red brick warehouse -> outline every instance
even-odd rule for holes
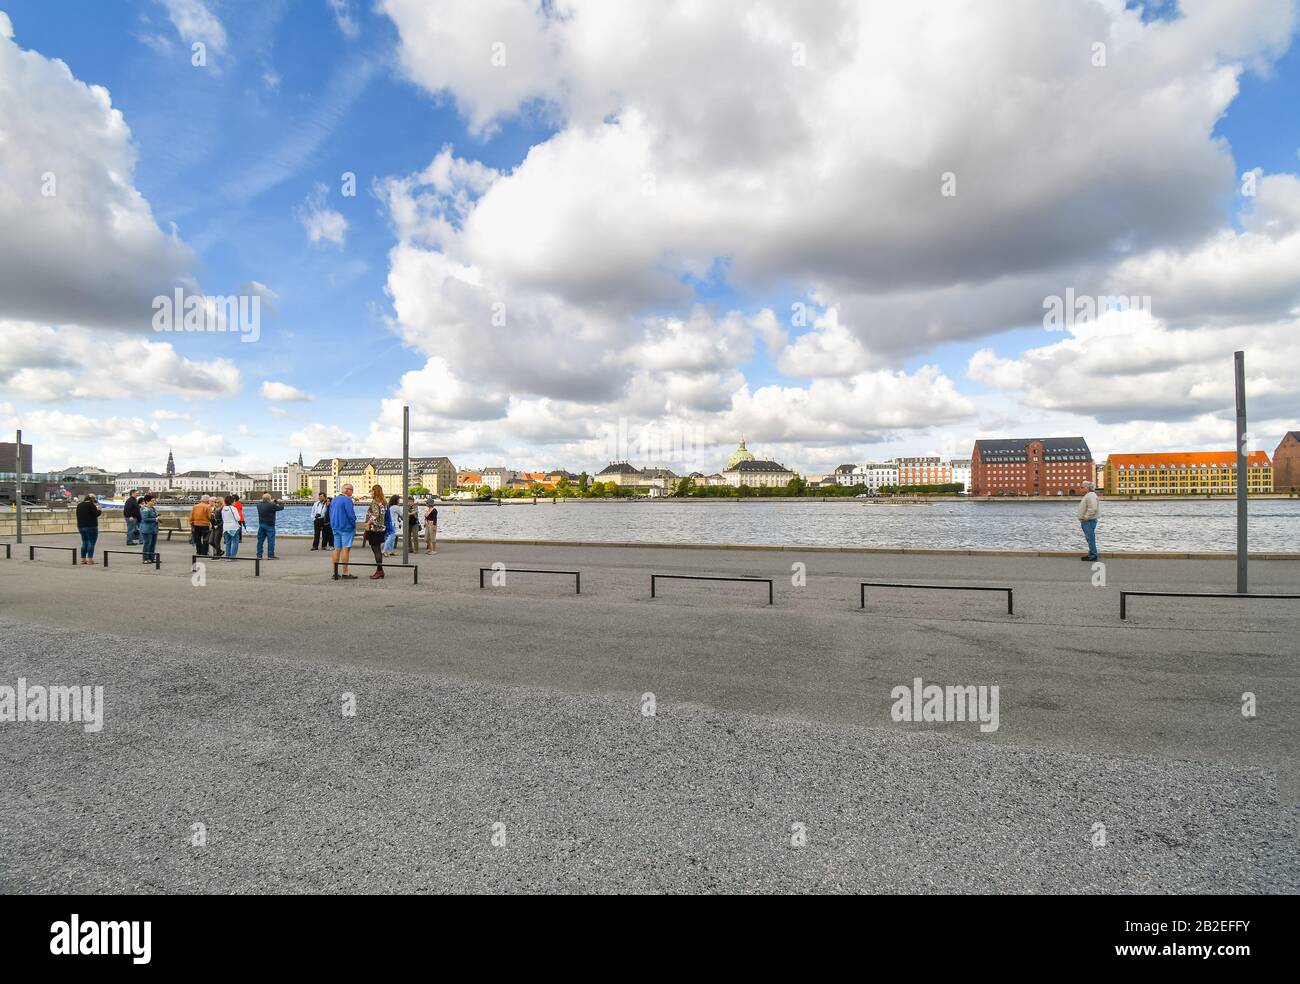
[[[1085,482],[1095,481],[1096,471],[1090,450],[1083,437],[1040,438],[976,440],[972,454],[971,494],[977,496],[1028,496],[1081,495],[1085,490]]]

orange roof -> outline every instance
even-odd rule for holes
[[[1110,454],[1108,461],[1116,465],[1172,465],[1233,467],[1236,463],[1236,453],[1231,451],[1216,451],[1212,452],[1163,452]],[[1270,460],[1264,451],[1255,451],[1248,454],[1249,466],[1256,467],[1270,465]]]

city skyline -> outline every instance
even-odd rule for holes
[[[40,3],[0,4],[0,129],[23,124],[24,145],[6,158],[1,220],[15,232],[0,259],[0,432],[23,428],[45,469],[89,460],[111,469],[138,468],[172,448],[196,469],[262,470],[291,454],[400,454],[400,406],[411,403],[415,446],[464,461],[600,468],[609,428],[675,430],[720,453],[742,432],[769,457],[811,473],[843,462],[925,454],[964,457],[975,438],[1084,433],[1097,451],[1215,450],[1232,444],[1231,351],[1245,349],[1253,428],[1266,448],[1292,428],[1300,394],[1300,109],[1294,4],[1107,6],[1079,0],[1047,14],[846,6],[832,19],[758,2],[690,21],[571,3],[565,13],[484,3],[472,15],[426,19],[411,1],[301,3],[290,27],[283,7],[239,0],[98,4],[69,19]],[[939,16],[953,35],[1002,39],[934,56],[920,43],[878,52],[871,37],[926,38]],[[887,79],[916,82],[914,102],[843,105],[832,94],[850,85],[878,93]],[[964,95],[977,89],[1009,125],[985,128]],[[186,294],[205,300],[204,332],[178,325]],[[1023,92],[1069,92],[1069,111]],[[712,457],[654,462],[704,471]],[[829,22],[849,25],[842,46],[823,35]],[[225,317],[257,316],[256,333],[222,322]],[[682,114],[674,93],[685,84],[694,112]],[[499,63],[477,55],[502,38]],[[737,90],[755,118],[735,118]]]

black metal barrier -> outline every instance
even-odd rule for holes
[[[579,571],[570,571],[535,569],[503,568],[481,568],[479,570],[479,586],[481,590],[485,588],[484,579],[484,573],[490,571],[511,574],[521,573],[544,574],[555,574],[575,577],[575,594],[581,594],[581,576]]]
[[[769,590],[769,605],[774,605],[774,591],[772,579],[765,578],[725,576],[684,575],[676,574],[651,574],[651,598],[656,598],[656,579],[671,579],[738,582],[753,583],[766,583]]]
[[[418,564],[408,564],[386,563],[381,565],[373,563],[365,563],[357,561],[335,561],[333,564],[333,573],[337,578],[340,565],[341,566],[390,569],[388,568],[401,569],[412,569],[414,573],[413,584],[418,585]]]
[[[35,550],[69,550],[72,556],[71,560],[75,566],[77,563],[78,547],[46,545],[34,545],[29,545],[29,560],[35,560]]]
[[[910,588],[932,590],[953,590],[1005,592],[1007,597],[1007,614],[1014,614],[1013,603],[1013,589],[1009,587],[995,586],[981,586],[946,584],[926,584],[887,582],[860,582],[860,608],[865,609],[865,590],[866,586],[894,588]]]
[[[106,568],[110,567],[108,558],[110,554],[127,555],[142,558],[143,563],[143,553],[134,551],[104,549],[100,552],[103,558],[103,566]],[[153,560],[150,562],[154,564],[156,570],[160,570],[161,560],[161,555],[155,551]]]
[[[1121,590],[1120,595],[1120,619],[1125,620],[1127,616],[1127,598],[1131,596],[1197,598],[1265,599],[1278,600],[1300,600],[1300,594],[1296,594],[1214,593],[1175,592],[1136,590]]]
[[[250,562],[254,563],[254,577],[260,577],[260,567],[261,559],[254,557],[232,557],[234,558],[210,555],[191,554],[191,570],[195,570],[195,563],[198,559],[205,562],[231,561]]]

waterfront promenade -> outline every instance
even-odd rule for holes
[[[384,581],[330,582],[327,558],[302,540],[282,539],[278,562],[207,564],[206,586],[191,585],[188,543],[162,543],[162,572],[115,556],[109,569],[75,567],[53,550],[0,562],[0,680],[105,686],[104,731],[40,722],[0,725],[0,887],[10,891],[754,890],[1300,892],[1294,765],[1300,758],[1300,602],[1137,599],[1128,622],[1118,621],[1118,588],[1232,591],[1231,561],[1110,559],[1104,587],[1093,586],[1090,566],[1068,558],[447,543],[421,563],[419,586],[398,569]],[[999,686],[999,730],[983,734],[975,723],[896,723],[891,690],[919,678],[936,684]],[[1013,585],[1016,615],[995,594],[874,589],[860,612],[857,583],[864,579]],[[508,576],[507,587],[478,590],[478,568],[495,564],[583,571],[581,596],[564,577]],[[756,585],[665,581],[650,600],[651,571],[775,577],[775,606]],[[1273,560],[1252,565],[1254,589],[1300,592],[1300,561]],[[204,823],[208,846],[191,847],[191,824]],[[344,692],[357,695],[356,717],[340,713]],[[1257,716],[1240,713],[1245,692],[1257,696]],[[795,563],[806,564],[806,587],[790,583]]]

